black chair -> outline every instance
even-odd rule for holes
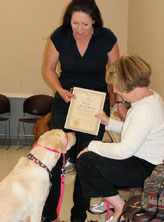
[[[17,144],[17,150],[27,145],[28,145],[26,138],[34,137],[34,134],[27,134],[26,132],[25,125],[28,124],[32,124],[34,125],[41,116],[45,115],[51,111],[51,107],[53,99],[53,97],[48,95],[44,95],[40,94],[41,95],[34,95],[25,99],[24,103],[23,104],[23,109],[24,117],[19,119],[18,124]],[[24,137],[25,139],[25,144],[24,144],[20,146],[20,137]],[[19,132],[21,131],[21,124],[22,122],[23,132],[24,133]],[[31,117],[31,115],[34,115],[34,117]]]
[[[0,94],[0,120],[1,124],[3,122],[4,124],[2,125],[4,125],[2,129],[3,131],[0,135],[2,137],[4,137],[4,146],[5,146],[7,150],[10,144],[10,102],[8,98],[4,95]],[[7,139],[7,134],[8,136],[8,147],[6,143]]]

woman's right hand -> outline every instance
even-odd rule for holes
[[[109,123],[109,118],[104,111],[100,114],[96,114],[95,117],[99,118],[101,120],[101,124],[105,125],[106,127]]]
[[[66,103],[70,102],[72,98],[75,98],[75,95],[71,93],[71,92],[67,90],[62,88],[63,89],[58,90],[58,92],[63,99]]]

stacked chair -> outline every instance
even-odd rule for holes
[[[23,110],[24,116],[23,118],[19,118],[18,123],[17,143],[17,150],[27,145],[28,145],[27,140],[27,138],[34,137],[34,135],[32,134],[28,134],[26,131],[26,124],[32,124],[34,125],[40,117],[47,114],[51,111],[51,107],[53,99],[53,97],[52,96],[39,94],[40,95],[34,95],[25,99],[24,103],[23,104]],[[20,145],[20,138],[21,138],[24,137],[25,143]],[[23,133],[21,130],[23,127]],[[30,118],[29,116],[30,114]]]
[[[2,138],[4,138],[4,145],[7,150],[10,145],[10,102],[8,98],[4,95],[0,94],[0,122],[2,130],[2,132],[0,132],[1,139]],[[8,140],[8,145],[7,142],[7,138]]]

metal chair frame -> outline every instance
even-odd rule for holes
[[[8,112],[8,116],[6,117],[0,116],[0,122],[3,122],[4,124],[4,131],[1,133],[0,134],[1,137],[4,137],[4,146],[6,149],[7,150],[9,148],[10,144],[10,102],[8,98],[9,97],[7,97],[4,95],[0,94],[0,114],[7,114]],[[8,146],[6,142],[7,140],[7,128],[8,130]],[[2,106],[1,104],[2,101]]]
[[[27,140],[27,138],[35,138],[34,134],[28,134],[26,133],[25,122],[21,121],[18,122],[18,126],[17,141],[17,146],[16,150],[18,150],[24,147],[25,146],[30,146],[33,144],[29,144]],[[26,144],[20,145],[20,137],[24,137],[25,143]],[[23,132],[24,133],[20,133],[21,129],[21,124],[22,122]],[[31,124],[35,124],[36,122],[39,118],[35,118],[36,120],[36,121],[32,123],[31,121]],[[26,118],[25,112],[24,114],[24,118]]]
[[[18,122],[18,126],[17,141],[17,150],[18,150],[28,145],[33,145],[27,143],[27,138],[35,138],[34,134],[27,134],[26,131],[25,124],[35,124],[40,117],[46,114],[51,111],[51,106],[53,99],[53,97],[52,96],[44,95],[40,94],[42,95],[34,95],[25,99],[24,103],[23,104],[23,114],[24,114],[23,118],[20,118]],[[22,145],[20,145],[20,137],[24,137],[25,143]],[[27,114],[34,115],[38,117],[27,117]],[[23,132],[24,133],[20,133],[21,131],[21,124],[22,122]]]
[[[3,137],[4,137],[4,146],[7,150],[9,148],[10,144],[10,114],[8,118],[4,118],[7,120],[0,120],[0,122],[4,122],[5,126],[4,129],[4,133],[0,133],[0,136]],[[7,130],[8,128],[8,132],[9,138],[8,136],[9,141],[8,139],[8,146],[6,142],[7,140]]]

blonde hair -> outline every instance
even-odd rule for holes
[[[119,91],[124,92],[128,92],[132,91],[135,87],[148,87],[150,83],[151,68],[149,64],[138,56],[136,55],[131,55],[127,56],[122,56],[112,64],[109,70],[109,73],[107,77],[107,82],[111,83],[117,87]]]

